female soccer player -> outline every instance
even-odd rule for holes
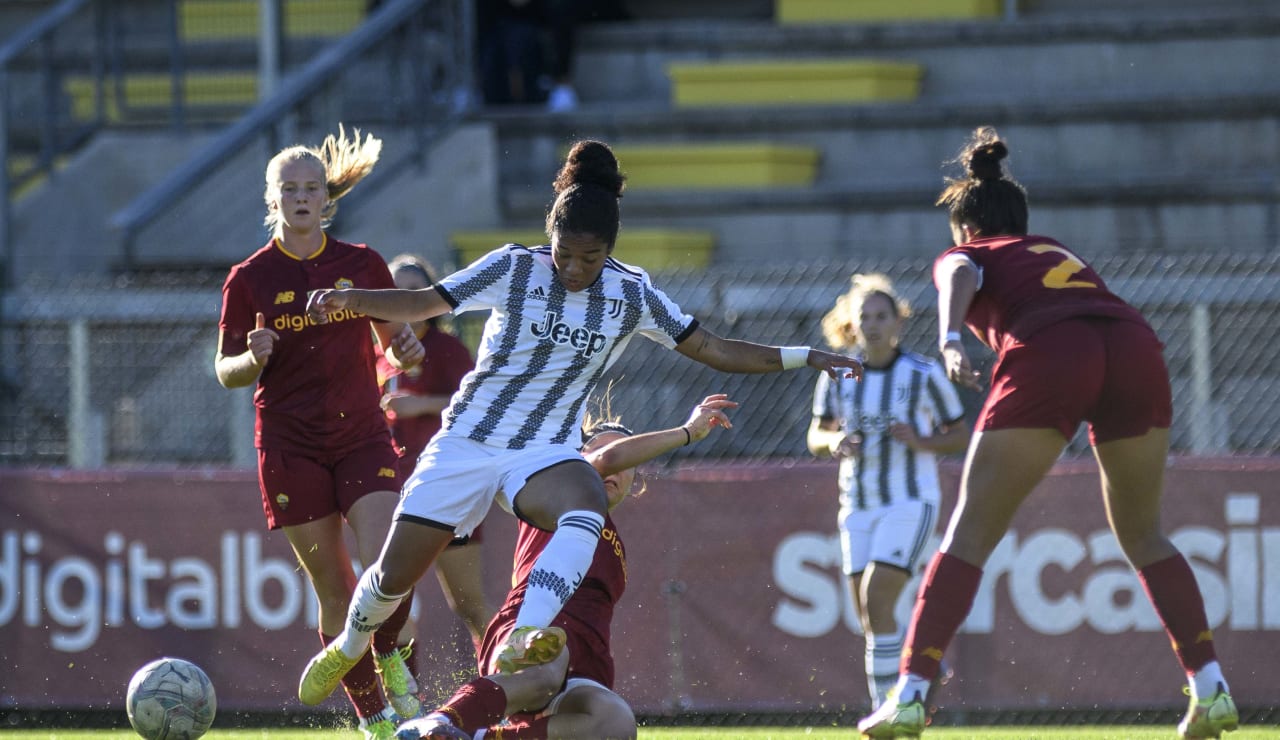
[[[840,502],[838,521],[842,551],[842,569],[848,578],[853,604],[865,635],[865,670],[873,708],[880,706],[895,683],[903,636],[893,612],[900,594],[926,553],[924,548],[934,531],[940,498],[935,454],[961,451],[968,444],[969,432],[960,398],[938,363],[899,348],[900,335],[911,308],[884,274],[853,275],[850,289],[821,320],[827,344],[839,351],[855,350],[863,364],[862,380],[818,378],[807,442],[812,454],[838,458]]]
[[[353,311],[390,320],[417,321],[450,311],[489,310],[475,371],[469,374],[445,413],[444,428],[430,441],[405,489],[380,560],[359,583],[342,637],[311,661],[299,685],[303,703],[319,704],[368,647],[369,633],[384,621],[454,535],[468,535],[495,499],[524,521],[554,533],[531,571],[529,588],[509,640],[497,657],[503,672],[554,659],[565,635],[549,625],[582,580],[603,527],[608,502],[601,479],[583,459],[572,437],[580,430],[585,399],[634,335],[640,334],[721,371],[761,373],[808,366],[831,373],[859,371],[856,360],[806,347],[774,347],[722,338],[704,329],[651,283],[646,273],[610,257],[619,229],[619,201],[624,180],[612,151],[603,143],[585,140],[574,145],[555,182],[556,197],[545,223],[552,245],[533,248],[506,244],[427,290],[320,290],[311,297],[308,311],[320,320]]]
[[[327,138],[320,148],[288,147],[274,156],[266,167],[266,224],[273,234],[270,242],[232,269],[225,282],[215,374],[228,389],[255,384],[256,430],[262,503],[269,529],[282,529],[318,596],[320,633],[326,643],[341,630],[355,576],[343,535],[343,520],[352,528],[361,562],[373,562],[388,530],[399,487],[396,456],[379,403],[370,326],[393,365],[408,369],[423,360],[422,345],[408,328],[346,310],[321,327],[306,317],[305,302],[309,290],[337,285],[385,288],[394,284],[382,258],[371,249],[330,238],[325,231],[338,203],[376,164],[382,142],[374,138],[348,140],[343,130]],[[394,732],[394,717],[381,696],[384,689],[399,714],[412,717],[418,710],[402,657],[396,650],[396,633],[409,612],[406,605],[376,637],[375,657],[358,662],[343,682],[367,738],[385,738]],[[379,689],[375,668],[382,673],[383,690]]]
[[[610,626],[613,612],[626,584],[625,547],[609,516],[584,581],[553,622],[567,633],[567,646],[555,661],[509,674],[494,673],[495,654],[515,625],[514,621],[528,587],[528,576],[538,555],[552,534],[522,521],[519,525],[514,567],[515,584],[486,634],[479,667],[482,677],[465,684],[439,710],[400,726],[396,737],[405,740],[433,738],[473,738],[485,736],[507,717],[499,735],[506,739],[560,737],[625,738],[636,737],[635,717],[626,701],[613,692],[614,666],[610,643]],[[715,426],[731,427],[726,411],[738,405],[722,393],[705,397],[680,427],[636,435],[605,412],[602,418],[584,422],[582,455],[604,480],[610,512],[632,492],[636,466],[674,449],[704,439]]]
[[[443,412],[464,377],[475,366],[465,345],[442,325],[439,316],[409,325],[424,347],[425,361],[401,373],[379,352],[378,372],[384,391],[381,403],[390,423],[394,443],[399,450],[401,477],[407,480],[427,443],[441,427]],[[469,537],[454,539],[436,561],[436,574],[450,608],[464,622],[477,651],[493,611],[484,593],[482,568],[481,535],[482,524]],[[403,254],[392,259],[389,266],[396,288],[414,290],[426,288],[436,281],[435,272],[427,262],[417,255]],[[410,671],[416,677],[417,656],[407,648],[417,629],[412,617],[401,630],[399,644]]]
[[[968,176],[949,181],[937,203],[948,207],[954,243],[934,264],[934,281],[939,291],[940,349],[950,378],[973,388],[979,383],[959,337],[962,321],[998,355],[989,392],[967,455],[958,502],[940,551],[929,565],[915,605],[895,696],[858,724],[868,738],[916,736],[925,728],[924,696],[945,649],[970,610],[987,559],[1008,528],[1016,509],[1050,468],[1082,420],[1089,422],[1090,438],[1099,467],[1109,524],[1160,618],[1189,680],[1190,708],[1177,729],[1182,738],[1216,737],[1238,725],[1237,711],[1216,658],[1200,592],[1188,564],[1159,528],[1159,505],[1172,416],[1170,387],[1160,341],[1138,311],[1110,292],[1095,271],[1060,243],[1027,233],[1028,208],[1024,189],[1005,174],[1001,163],[1009,151],[992,128],[979,128],[959,156]]]

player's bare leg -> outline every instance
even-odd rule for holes
[[[1178,728],[1180,738],[1213,738],[1238,727],[1238,714],[1216,657],[1201,594],[1186,560],[1164,534],[1160,526],[1160,505],[1169,439],[1169,430],[1156,428],[1143,435],[1099,444],[1094,451],[1102,473],[1102,487],[1109,524],[1163,623],[1188,678],[1189,708]]]
[[[453,536],[450,529],[397,520],[393,525],[379,560],[362,575],[348,611],[345,627],[334,643],[311,659],[300,681],[299,698],[303,703],[311,705],[319,704],[331,693],[343,676],[369,649],[373,633],[398,607]]]
[[[932,680],[940,673],[943,653],[968,614],[981,580],[983,566],[1005,533],[1020,504],[1053,465],[1067,440],[1055,429],[1010,429],[978,432],[973,437],[965,463],[959,500],[940,550],[930,563],[916,602],[903,653],[898,684],[892,699],[857,724],[864,737],[877,738],[918,737],[927,723],[926,697]]]

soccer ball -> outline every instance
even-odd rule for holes
[[[216,709],[216,697],[214,688],[206,673],[194,663],[178,658],[165,657],[146,664],[134,674],[128,686],[127,699],[127,714],[133,728],[140,736],[149,740],[194,740],[204,735],[214,720]]]

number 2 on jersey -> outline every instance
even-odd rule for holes
[[[1060,254],[1064,257],[1063,261],[1046,272],[1042,279],[1042,283],[1045,287],[1053,289],[1072,288],[1097,288],[1096,283],[1082,280],[1071,280],[1074,275],[1087,267],[1083,261],[1062,247],[1048,244],[1040,244],[1028,248],[1032,253],[1041,254],[1052,252]]]

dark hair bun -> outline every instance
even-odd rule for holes
[[[601,141],[585,140],[576,143],[570,151],[553,184],[554,192],[558,194],[576,185],[590,184],[600,187],[611,193],[616,197],[621,197],[625,180],[620,171],[618,162],[611,149]]]
[[[1001,163],[1009,154],[1007,147],[1002,141],[997,139],[976,146],[970,151],[965,166],[971,176],[979,181],[998,180],[1003,177],[1003,171]]]

